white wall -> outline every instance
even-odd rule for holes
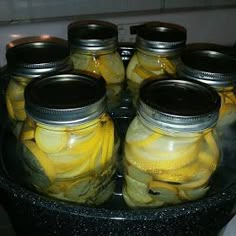
[[[130,25],[134,25],[153,20],[169,22],[180,24],[186,27],[187,31],[188,43],[197,42],[209,42],[227,45],[233,45],[236,41],[236,29],[235,25],[236,19],[236,8],[223,8],[219,9],[213,9],[189,11],[162,12],[164,13],[158,12],[150,14],[141,13],[131,14],[123,14],[120,16],[108,16],[96,15],[92,18],[107,20],[119,25],[119,37],[120,41],[134,41],[134,35],[129,35],[129,29]],[[44,21],[46,22],[16,23],[8,24],[0,26],[0,65],[4,65],[6,63],[5,58],[5,48],[6,44],[15,38],[19,37],[36,35],[47,34],[67,39],[67,26],[71,21],[71,19],[63,19],[65,20]]]

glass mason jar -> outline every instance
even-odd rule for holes
[[[207,192],[210,187],[209,180],[219,164],[220,156],[220,152],[217,143],[216,135],[213,128],[217,122],[220,105],[220,97],[214,90],[205,84],[179,78],[175,79],[168,78],[162,79],[150,80],[141,86],[137,115],[129,126],[126,136],[124,158],[124,173],[125,183],[123,189],[123,196],[128,206],[135,208],[142,207],[159,207],[164,205],[175,204],[187,201],[192,201],[203,197]]]
[[[67,43],[65,40],[54,37],[37,36],[39,37],[31,37],[21,38],[10,42],[7,46],[6,58],[7,60],[7,67],[10,75],[10,79],[6,91],[6,103],[9,119],[10,117],[11,125],[14,134],[18,137],[23,122],[26,117],[26,114],[24,108],[25,101],[24,100],[24,91],[27,84],[33,79],[53,73],[61,73],[69,71],[72,69],[72,63],[69,57],[69,48]]]
[[[79,21],[71,23],[68,27],[68,40],[70,44],[71,52],[71,57],[75,69],[91,73],[96,76],[102,76],[106,82],[107,89],[108,105],[108,110],[112,112],[116,108],[118,107],[121,101],[122,97],[122,91],[124,84],[125,74],[124,65],[120,55],[117,51],[118,43],[118,31],[116,25],[108,22],[100,21]]]
[[[179,62],[179,58],[182,51],[185,46],[186,38],[186,31],[183,27],[178,25],[160,22],[149,22],[137,27],[136,38],[136,44],[135,42],[136,51],[130,61],[127,68],[126,73],[128,90],[129,90],[133,99],[135,107],[137,101],[140,84],[145,80],[151,77],[160,78],[164,76],[176,76],[176,67]]]
[[[104,81],[83,75],[69,74],[53,75],[40,80],[34,80],[26,87],[25,94],[25,108],[27,116],[23,126],[17,148],[21,163],[23,176],[22,181],[27,185],[46,195],[61,199],[89,205],[98,205],[103,203],[111,197],[115,186],[114,177],[116,169],[116,155],[119,143],[114,130],[114,126],[112,120],[106,112],[106,91]]]
[[[184,51],[181,57],[181,64],[179,68],[178,74],[181,76],[206,83],[212,87],[217,91],[221,98],[221,105],[219,117],[216,127],[218,134],[220,143],[224,152],[227,151],[227,158],[229,158],[236,150],[235,144],[236,140],[236,98],[234,93],[236,82],[236,60],[225,54],[219,49],[222,47],[215,45],[209,45],[206,47],[198,45],[200,46],[195,46],[194,48],[190,47]]]

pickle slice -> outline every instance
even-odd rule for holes
[[[135,67],[139,62],[138,63],[137,55],[135,52],[131,59],[127,67],[126,72],[126,76],[128,80],[131,80],[131,74],[132,74]]]
[[[206,186],[199,188],[195,189],[185,190],[181,190],[179,191],[179,195],[182,199],[191,201],[199,199],[206,195],[206,194],[210,187],[209,186],[207,187]]]
[[[152,202],[152,200],[151,196],[149,196],[148,190],[148,186],[145,184],[134,179],[128,175],[125,175],[125,181],[127,194],[128,194],[130,198],[138,203],[148,203]]]
[[[162,135],[147,128],[144,128],[140,123],[137,117],[131,122],[130,126],[127,131],[126,138],[126,142],[130,144],[138,145],[142,146],[146,146],[157,139],[162,136]]]
[[[8,112],[9,117],[14,120],[15,119],[16,119],[14,112],[13,106],[12,105],[11,100],[10,100],[8,95],[6,95],[6,104]]]
[[[104,137],[103,138],[102,150],[101,159],[101,166],[103,166],[108,162],[109,162],[111,158],[113,153],[114,141],[114,127],[112,121],[108,119],[104,126],[105,126],[105,130],[103,132]]]
[[[35,132],[33,128],[29,127],[25,128],[24,128],[21,134],[21,140],[30,140],[34,138],[34,136]]]
[[[152,181],[152,176],[150,174],[146,173],[143,171],[131,165],[130,164],[127,168],[128,175],[134,179],[147,185],[148,183]]]
[[[31,141],[24,141],[23,144],[23,151],[24,163],[32,169],[32,173],[29,174],[32,176],[36,173],[42,177],[39,179],[45,179],[52,183],[55,180],[56,176],[56,171],[52,162],[51,161],[43,151],[41,151],[35,143]]]
[[[51,130],[43,128],[42,128],[38,126],[36,129],[35,134],[35,140],[40,149],[47,153],[54,153],[59,152],[64,149],[67,144],[68,139],[68,135],[66,132],[60,131]]]
[[[74,53],[76,54],[72,54],[71,57],[74,67],[74,69],[77,69],[82,71],[89,72],[99,75],[100,75],[99,68],[99,62],[96,58],[96,57],[92,55],[81,54],[77,53],[79,54]]]
[[[217,123],[217,127],[221,127],[227,125],[228,125],[236,121],[236,105],[234,104],[224,104],[221,106],[220,113],[220,117]]]
[[[204,137],[206,142],[208,145],[212,153],[215,157],[219,157],[219,149],[215,140],[213,136],[213,133],[212,132],[208,132]]]
[[[147,70],[150,71],[156,71],[160,70],[161,72],[162,68],[162,64],[160,58],[160,57],[148,55],[143,53],[137,53],[138,62]]]
[[[165,183],[157,181],[151,181],[149,184],[149,194],[161,201],[168,203],[172,203],[172,204],[180,202],[180,201],[177,195],[177,189],[173,186],[167,183]]]
[[[194,162],[189,164],[181,168],[171,170],[167,171],[160,171],[159,173],[155,173],[154,176],[155,179],[158,180],[167,182],[184,183],[191,180],[195,175],[199,173],[204,172],[205,168],[200,161],[196,161]]]
[[[199,160],[205,168],[206,168],[210,171],[212,171],[212,172],[216,170],[218,164],[219,158],[219,156],[215,156],[208,154],[210,153],[204,152],[203,151],[199,153]]]
[[[162,58],[164,57],[160,58],[160,60],[162,64],[164,69],[167,73],[173,75],[171,74],[176,74],[176,66],[171,61],[166,58]]]
[[[140,65],[136,65],[134,69],[133,68],[133,73],[135,73],[144,80],[152,77],[156,75],[150,71],[146,70],[145,68]]]
[[[52,154],[48,154],[48,156],[53,163],[56,169],[57,174],[60,175],[60,174],[68,172],[83,166],[84,163],[88,161],[89,157],[89,156],[91,152],[87,151],[87,153],[77,154],[70,154],[60,153]]]
[[[93,179],[90,177],[85,177],[87,178],[80,179],[76,181],[69,187],[65,193],[65,197],[71,200],[73,200],[77,202],[81,202],[84,203],[87,199],[88,198],[96,194],[96,193],[93,187]]]
[[[116,83],[122,83],[120,82],[124,81],[125,75],[124,66],[122,61],[117,51],[116,53],[107,54],[99,56],[99,69],[103,78],[104,78],[107,83],[107,84]]]
[[[103,189],[98,191],[98,193],[97,193],[94,201],[92,202],[96,205],[99,205],[107,201],[112,195],[115,188],[115,183],[116,182],[112,181]]]
[[[137,208],[141,207],[144,208],[155,207],[159,207],[164,205],[164,202],[157,200],[159,199],[154,199],[152,202],[148,203],[143,203],[137,202],[130,198],[130,196],[128,195],[126,187],[124,187],[122,191],[123,197],[127,205],[132,208]]]
[[[151,154],[147,152],[140,148],[139,149],[131,146],[132,145],[126,145],[125,148],[125,155],[128,161],[136,167],[142,170],[144,170],[153,173],[158,172],[158,170],[172,170],[174,169],[183,167],[193,162],[197,159],[198,148],[197,145],[192,147],[192,148],[186,150],[182,149],[181,152],[175,153],[174,152],[172,156],[168,156],[168,151],[167,153],[163,153],[159,156],[158,151],[156,155],[155,154]]]
[[[17,101],[22,100],[23,102],[24,98],[24,92],[25,86],[22,85],[14,80],[10,80],[7,90],[7,94],[8,96],[11,100],[15,100]]]
[[[207,171],[204,175],[198,175],[193,178],[193,180],[186,183],[185,183],[178,185],[178,189],[180,190],[193,189],[199,188],[205,186],[206,186],[209,181],[211,174],[209,171],[207,175]]]

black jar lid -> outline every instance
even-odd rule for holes
[[[76,123],[80,124],[94,119],[101,115],[106,110],[106,95],[105,82],[101,79],[96,79],[96,78],[81,74],[61,74],[59,75],[55,75],[43,78],[39,80],[34,80],[29,83],[25,90],[25,110],[28,115],[38,122],[53,125],[67,125]]]
[[[92,20],[88,20],[86,21],[80,21],[72,22],[72,23],[68,25],[68,40],[71,46],[79,49],[86,52],[98,52],[102,53],[104,52],[116,50],[118,43],[118,30],[116,25],[109,22],[104,21]]]
[[[136,31],[137,36],[136,37],[136,48],[144,50],[153,53],[163,54],[170,53],[177,53],[183,49],[185,45],[186,41],[186,29],[183,27],[179,25],[169,23],[159,22],[148,22],[144,24],[139,26],[138,27]]]
[[[220,46],[214,45],[208,45],[208,47],[201,47],[189,48],[185,50],[182,54],[181,59],[181,65],[179,66],[178,73],[181,77],[182,76],[200,81],[210,85],[214,87],[218,87],[235,86],[236,78],[236,60],[228,55],[223,53]]]
[[[214,126],[217,120],[220,107],[220,97],[214,89],[203,83],[182,78],[173,79],[169,78],[163,79],[154,79],[148,81],[141,86],[138,107],[138,113],[148,122],[163,129],[184,132],[193,132],[201,131]]]
[[[68,46],[67,41],[60,38],[47,36],[36,36],[34,37],[27,37],[18,39],[11,42],[7,45],[6,60],[7,58],[7,65],[10,71],[14,74],[21,75],[27,77],[37,77],[42,75],[59,71],[62,72],[66,72],[72,69],[72,64],[69,58],[70,55]]]

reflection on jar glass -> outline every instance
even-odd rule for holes
[[[74,68],[84,72],[88,72],[97,76],[103,77],[106,82],[107,86],[108,106],[109,111],[112,111],[113,109],[118,107],[121,101],[122,90],[124,85],[125,74],[124,67],[120,54],[117,52],[118,42],[118,31],[116,25],[108,22],[100,21],[78,21],[71,23],[68,27],[68,39],[70,44],[71,52],[71,58],[74,64]]]
[[[161,79],[151,80],[141,87],[138,105],[138,113],[130,125],[127,132],[125,141],[124,162],[125,183],[123,189],[123,196],[128,206],[135,208],[142,207],[159,207],[161,206],[196,200],[204,196],[210,188],[209,181],[212,175],[217,168],[220,160],[220,152],[217,142],[216,134],[213,128],[217,122],[220,105],[220,98],[214,90],[203,84],[179,78],[175,79],[166,78],[168,79]]]
[[[159,22],[149,22],[139,26],[138,25],[137,30],[136,42],[135,46],[137,50],[136,51],[130,61],[127,68],[126,73],[128,88],[131,93],[135,106],[138,97],[138,93],[141,83],[148,79],[153,77],[156,78],[166,76],[170,77],[171,76],[176,77],[176,68],[179,62],[179,58],[182,51],[185,45],[186,37],[186,30],[182,27],[178,25],[171,24]]]
[[[94,205],[99,205],[107,201],[112,195],[115,186],[114,177],[116,169],[116,156],[119,143],[114,128],[113,122],[106,112],[106,91],[103,81],[82,75],[62,74],[32,82],[27,86],[25,94],[27,118],[24,123],[18,144],[18,151],[22,164],[24,172],[24,183],[40,192],[50,196],[64,200],[72,201],[83,204]]]
[[[225,54],[219,50],[220,46],[216,45],[207,44],[206,46],[200,44],[193,47],[189,46],[183,53],[181,57],[181,64],[178,72],[181,76],[203,82],[213,87],[217,91],[221,98],[221,106],[220,110],[219,119],[216,126],[220,142],[226,157],[230,159],[231,153],[234,153],[234,149],[236,142],[236,137],[235,133],[236,129],[236,99],[234,91],[235,90],[236,74],[236,61],[232,58]]]
[[[12,41],[8,45],[6,56],[7,60],[7,65],[10,75],[10,79],[6,93],[6,104],[9,117],[11,122],[11,126],[14,134],[18,137],[23,122],[26,117],[24,107],[25,103],[24,98],[24,91],[27,84],[33,79],[53,73],[59,73],[70,71],[72,68],[72,64],[69,58],[69,49],[65,40],[53,37],[43,38],[39,36],[37,37],[30,37],[22,38]]]

